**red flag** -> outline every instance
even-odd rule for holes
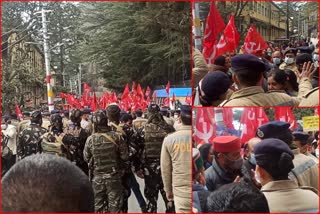
[[[197,145],[199,144],[208,143],[212,143],[212,142],[216,135],[216,124],[214,118],[214,113],[213,108],[198,108],[196,114],[196,128],[194,136],[194,140],[196,141]]]
[[[16,110],[15,108],[16,114],[18,119],[21,120],[23,119],[23,116],[21,111],[17,103],[16,106]]]
[[[153,98],[152,96],[154,102],[155,100],[156,102],[157,95],[155,91],[153,94]]]
[[[206,20],[206,25],[203,44],[203,54],[206,59],[208,64],[213,64],[213,60],[216,56],[216,51],[215,47],[217,39],[217,37],[221,31],[225,28],[225,24],[217,8],[216,7],[214,2],[212,2],[210,6],[210,10]]]
[[[122,99],[123,100],[128,97],[129,93],[129,87],[128,83],[127,83],[123,92],[121,100]]]
[[[216,45],[217,51],[216,57],[222,55],[227,52],[232,52],[236,51],[240,38],[240,34],[238,32],[234,23],[234,16],[231,16],[229,21],[225,29],[224,28],[223,34],[220,39],[218,44]]]
[[[168,81],[168,82],[165,89],[166,89],[167,94],[170,94],[170,81]]]
[[[165,98],[162,104],[164,106],[168,107],[169,106],[170,98],[168,97],[166,98]]]
[[[172,106],[175,102],[175,94],[173,92],[172,101]]]
[[[190,97],[188,93],[185,99],[185,102],[187,105],[191,105],[192,102],[192,98],[191,94]]]
[[[317,106],[315,109],[314,107],[314,114],[315,116],[319,115],[318,108]]]
[[[250,108],[246,107],[242,113],[241,120],[240,118],[241,130],[241,135],[240,140],[241,144],[248,142],[251,138],[255,137],[256,132],[257,128],[266,123],[270,121],[269,120],[262,107],[252,107]]]
[[[148,98],[151,92],[151,90],[148,85],[145,93],[146,98],[147,96]]]
[[[97,99],[95,91],[93,97],[93,98],[91,102],[91,109],[93,112],[97,111],[97,107],[98,109],[97,104]]]
[[[137,89],[137,95],[142,96],[140,97],[144,97],[144,95],[141,87],[140,84],[138,84]]]
[[[257,52],[265,50],[268,46],[267,44],[259,33],[260,32],[257,32],[253,24],[251,24],[251,26],[245,38],[244,44],[242,48],[243,53],[252,54],[256,54]]]
[[[234,129],[233,122],[232,124],[233,120],[233,115],[232,108],[223,108],[223,119],[225,124],[227,128]]]
[[[60,91],[60,96],[59,94],[60,98],[66,98],[67,97],[66,94],[65,94],[61,92]]]
[[[91,90],[91,88],[88,84],[84,82],[83,84],[84,90],[85,93],[89,93]]]
[[[134,80],[132,83],[132,92],[134,92],[136,88],[136,84]]]
[[[274,108],[275,116],[275,120],[280,121],[286,122],[290,123],[290,127],[289,127],[291,131],[292,131],[298,127],[298,125],[295,119],[290,107],[276,107]]]

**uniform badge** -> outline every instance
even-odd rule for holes
[[[257,135],[259,138],[263,138],[264,137],[264,133],[259,129],[257,131]]]

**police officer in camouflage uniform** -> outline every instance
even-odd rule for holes
[[[35,111],[31,113],[31,123],[27,128],[23,129],[19,135],[17,145],[17,152],[18,160],[20,160],[30,155],[43,152],[42,151],[41,144],[41,137],[45,132],[46,134],[47,130],[41,127],[42,123],[42,116],[40,111]]]
[[[87,139],[83,153],[85,161],[90,164],[93,163],[93,177],[92,181],[95,197],[95,212],[122,212],[123,206],[124,188],[122,184],[122,179],[125,168],[125,162],[128,158],[128,148],[121,135],[117,132],[112,130],[108,125],[108,119],[105,112],[100,110],[93,114],[93,120],[95,132]]]
[[[67,146],[69,149],[70,154],[71,152],[71,161],[76,163],[77,166],[82,169],[84,173],[88,175],[88,166],[83,157],[83,150],[88,136],[87,132],[83,129],[82,129],[80,125],[82,113],[79,109],[72,109],[70,115],[70,117],[72,124],[64,128],[63,133],[64,131],[64,135],[62,139],[63,144]]]
[[[46,133],[42,136],[42,140],[41,145],[42,145],[43,153],[51,154],[61,156],[71,160],[71,156],[69,152],[68,153],[68,148],[64,145],[62,141],[63,135],[63,125],[62,118],[58,113],[51,115],[50,120],[51,125],[50,126],[50,131]]]
[[[129,132],[125,132],[122,127],[119,126],[120,122],[120,116],[121,110],[117,104],[113,103],[114,104],[110,104],[107,108],[107,111],[108,123],[111,128],[112,131],[116,132],[120,135],[121,135],[125,142],[129,150],[129,141],[131,133]],[[123,204],[122,212],[127,212],[128,210],[128,198],[130,197],[131,191],[128,180],[131,172],[130,162],[128,158],[125,164],[125,172],[123,175],[122,180],[122,184],[124,188],[123,195],[123,201],[122,206]]]
[[[165,193],[162,179],[161,175],[160,162],[160,157],[162,145],[164,139],[166,135],[175,131],[173,127],[167,124],[160,113],[160,109],[158,105],[152,103],[148,108],[148,120],[144,128],[144,157],[143,164],[145,184],[145,188],[144,193],[147,200],[147,208],[148,212],[157,212],[157,206],[158,194],[160,190],[162,196],[166,206],[166,212],[169,212],[169,202],[166,197],[166,193]]]

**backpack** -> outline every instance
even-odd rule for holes
[[[160,159],[161,150],[163,141],[165,137],[166,137],[168,133],[166,131],[156,124],[151,123],[147,123],[145,126],[145,151],[146,157],[152,159]]]

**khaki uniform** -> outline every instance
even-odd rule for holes
[[[245,88],[234,92],[231,96],[230,99],[225,101],[218,106],[275,106],[298,106],[300,102],[301,98],[291,97],[285,93],[283,92],[278,91],[274,91],[266,93],[263,90],[260,86],[254,86],[246,88]]]
[[[318,106],[319,104],[319,87],[315,88],[311,90],[303,96],[301,101],[299,105],[300,106]]]
[[[72,124],[72,121],[66,118],[63,118],[62,122],[63,120],[63,127],[67,127]]]
[[[319,164],[319,159],[310,153],[308,152],[306,155],[312,159],[318,164]]]
[[[191,172],[191,126],[187,126],[183,125],[180,129],[164,138],[162,146],[161,155],[160,162],[161,160],[161,171],[164,187],[165,192],[173,192],[176,210],[176,213],[187,212],[191,212],[191,184],[190,186]]]
[[[194,48],[193,50],[193,54],[194,66],[196,66],[192,69],[193,77],[193,84],[195,88],[199,83],[202,78],[209,72],[209,68],[208,67],[205,59],[202,54],[198,49]]]
[[[312,85],[311,80],[305,77],[301,79],[299,86],[299,90],[298,97],[292,97],[288,95],[283,91],[274,90],[266,93],[263,90],[260,86],[255,86],[249,87],[233,92],[230,98],[219,105],[220,106],[298,106],[302,98],[306,93],[312,89]]]
[[[172,125],[170,126],[174,126],[175,120],[172,118],[168,118],[170,117],[163,116],[163,117],[167,124]]]
[[[134,129],[136,130],[142,127],[146,124],[147,121],[148,120],[141,117],[138,117],[134,120],[133,120],[132,124]]]
[[[305,155],[301,154],[299,149],[296,149],[292,150],[293,154],[294,154],[293,165],[294,163],[294,168],[289,174],[289,178],[297,183],[297,185],[302,186],[307,186],[312,187],[318,190],[318,166],[315,161],[314,161],[309,157]]]
[[[282,180],[278,181],[272,181],[268,183],[261,188],[262,193],[264,194],[267,200],[269,206],[270,212],[312,212],[316,213],[319,209],[319,198],[317,194],[307,188],[299,187],[295,182],[288,180]]]
[[[283,70],[286,69],[292,70],[296,75],[299,73],[297,65],[294,63],[293,63],[289,65],[284,62],[281,64],[280,63],[279,69]]]

